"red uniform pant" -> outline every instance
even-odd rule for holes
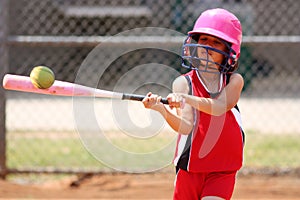
[[[231,198],[234,188],[236,175],[236,171],[220,172],[199,173],[195,173],[184,171],[186,170],[179,169],[176,176],[175,185],[174,195],[173,200],[198,200],[206,196],[215,196],[223,198],[227,200]]]

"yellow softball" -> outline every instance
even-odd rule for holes
[[[52,86],[55,80],[55,76],[52,70],[49,68],[45,66],[37,66],[33,68],[30,74],[30,79],[33,85],[37,88],[42,89],[46,89]]]

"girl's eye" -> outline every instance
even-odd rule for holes
[[[220,45],[222,43],[220,41],[216,40],[213,42],[217,45]]]
[[[199,41],[197,41],[201,44],[205,44],[207,42],[207,38],[199,38]]]

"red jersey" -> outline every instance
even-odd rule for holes
[[[183,135],[179,134],[177,144],[174,161],[177,168],[193,172],[201,172],[224,171],[237,170],[241,168],[243,159],[243,146],[244,134],[242,129],[240,113],[237,106],[220,116],[213,116],[195,109],[193,109],[194,119],[194,127],[189,135]],[[199,97],[213,98],[202,83],[196,70],[193,70],[184,75],[188,81],[190,86],[190,94]],[[223,80],[226,85],[229,79],[228,75],[224,75]]]

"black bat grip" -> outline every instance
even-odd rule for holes
[[[142,101],[145,97],[146,96],[134,94],[128,94],[124,93],[122,97],[122,100],[129,100]],[[168,100],[166,98],[162,98],[161,101],[163,104],[168,104]]]

